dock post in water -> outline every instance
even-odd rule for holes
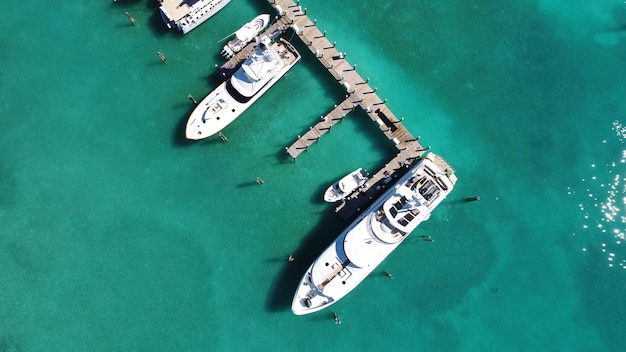
[[[166,63],[167,62],[167,58],[160,52],[157,52],[157,54],[163,63]]]
[[[130,12],[125,12],[125,14],[129,20],[130,20],[133,25],[137,25],[137,23],[135,19],[128,13]]]

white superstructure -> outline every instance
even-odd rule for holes
[[[444,160],[434,154],[430,153],[417,163],[353,222],[339,236],[313,263],[306,271],[295,293],[292,304],[292,311],[297,315],[312,313],[332,305],[356,287],[422,222],[428,219],[432,211],[452,190],[456,182],[456,176]]]
[[[175,28],[184,35],[214,15],[232,0],[160,0],[161,5],[159,8],[161,16],[163,20],[169,28]]]
[[[263,29],[269,25],[270,15],[266,14],[263,14],[256,17],[251,21],[246,24],[234,33],[235,37],[228,42],[223,48],[221,53],[226,59],[230,59],[235,54],[240,51],[260,33]]]
[[[233,75],[202,100],[190,115],[186,128],[186,138],[196,140],[206,138],[219,132],[238,117],[283,76],[300,60],[300,55],[292,45],[283,39],[273,44],[269,37],[263,37],[256,46],[254,52]]]

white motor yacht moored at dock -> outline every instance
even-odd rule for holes
[[[214,15],[232,0],[160,0],[161,5],[159,9],[162,19],[169,28],[175,28],[184,35]]]
[[[430,153],[418,162],[392,186],[377,199],[346,228],[338,237],[313,263],[306,271],[297,288],[292,303],[292,310],[297,316],[318,311],[335,303],[355,288],[422,222],[428,219],[431,213],[452,190],[456,182],[456,177],[448,164],[437,155]]]
[[[249,57],[235,73],[200,102],[191,114],[186,125],[186,138],[194,140],[202,139],[216,134],[237,118],[295,65],[300,59],[300,55],[294,47],[284,39],[273,43],[269,37],[265,36],[257,43],[253,55]]]

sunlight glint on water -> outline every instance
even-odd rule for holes
[[[618,253],[622,248],[623,242],[626,238],[626,214],[624,210],[626,206],[626,179],[623,175],[626,162],[626,148],[619,158],[604,165],[590,164],[591,177],[582,178],[581,182],[585,184],[586,199],[578,204],[584,219],[582,227],[584,232],[591,235],[600,234],[602,239],[601,252],[606,255],[607,265],[611,267],[618,266],[626,270],[626,258]],[[622,145],[626,136],[626,127],[618,121],[613,121],[613,128],[619,141]],[[571,196],[574,192],[570,186],[568,192]],[[584,247],[582,251],[587,251],[588,247]],[[604,139],[603,144],[608,143]]]

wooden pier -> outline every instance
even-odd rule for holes
[[[294,160],[304,151],[308,150],[309,146],[320,139],[322,135],[330,131],[333,126],[345,118],[347,114],[354,110],[355,105],[349,97],[340,104],[335,106],[333,110],[326,115],[321,117],[319,122],[315,126],[311,127],[306,133],[298,137],[298,139],[290,147],[286,147],[286,151]]]
[[[369,84],[369,79],[364,79],[358,74],[356,65],[352,65],[346,58],[346,54],[338,50],[335,42],[331,43],[328,38],[306,14],[306,10],[292,0],[267,0],[275,9],[279,17],[261,36],[282,33],[290,27],[324,67],[346,91],[346,99],[338,104],[297,139],[292,145],[285,148],[290,157],[294,160],[316,142],[336,124],[358,107],[363,110],[400,152],[380,170],[371,176],[366,185],[336,208],[336,212],[345,220],[353,218],[384,191],[389,183],[407,171],[414,161],[420,158],[429,147],[425,148],[418,141],[402,124],[402,119],[398,119],[386,104],[386,99],[381,99]],[[220,68],[224,76],[234,71],[254,50],[254,45],[250,44]]]
[[[340,85],[346,90],[347,98],[320,120],[285,150],[294,160],[333,127],[335,123],[339,122],[357,107],[361,108],[396,147],[399,153],[380,170],[371,176],[366,185],[336,208],[336,212],[345,220],[350,220],[363,210],[386,189],[387,185],[406,172],[415,160],[419,159],[428,148],[424,148],[414,136],[403,125],[401,120],[389,108],[384,100],[377,95],[376,90],[369,85],[369,79],[365,79],[358,74],[356,65],[351,64],[346,58],[346,54],[338,50],[335,43],[328,40],[326,32],[322,32],[299,5],[292,0],[268,0],[280,16],[280,22],[283,29],[289,26]]]
[[[414,149],[423,149],[417,140],[402,124],[402,119],[398,119],[388,107],[386,101],[377,96],[376,89],[369,86],[369,79],[365,80],[358,74],[356,65],[351,65],[346,58],[346,54],[339,51],[334,43],[330,43],[325,32],[321,32],[316,25],[293,0],[268,0],[280,16],[278,29],[289,25],[319,61],[346,91],[348,97],[332,111],[327,116],[330,120],[323,118],[311,131],[317,135],[313,136],[309,133],[302,135],[287,151],[292,158],[297,158],[310,142],[312,137],[321,137],[320,131],[325,131],[338,116],[346,116],[345,111],[351,111],[358,106],[370,117],[399,150]]]

